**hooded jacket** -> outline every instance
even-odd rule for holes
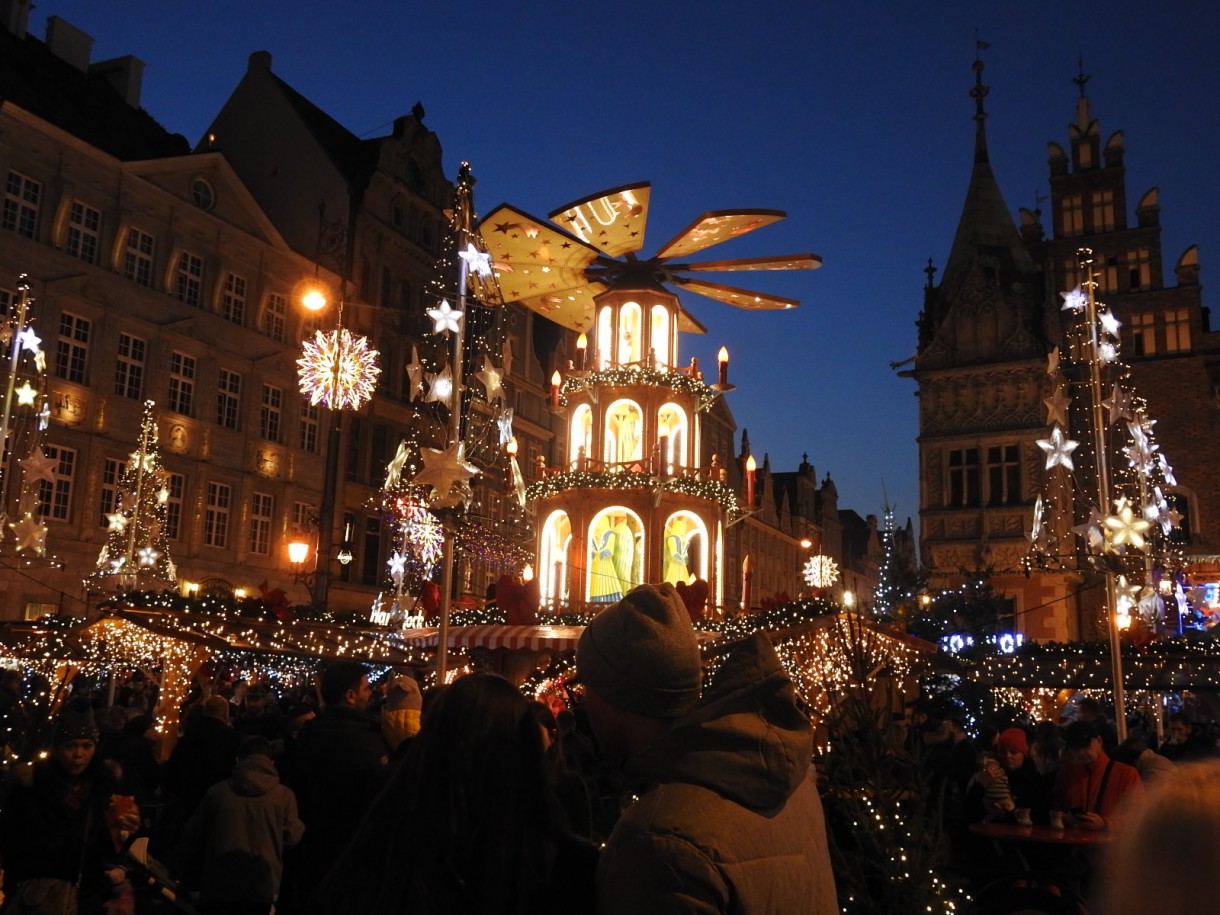
[[[628,760],[625,773],[640,798],[625,811],[609,838],[598,867],[598,910],[602,913],[734,913],[738,915],[831,915],[838,912],[824,819],[812,767],[813,733],[808,719],[796,704],[795,691],[768,640],[758,633],[732,650],[694,710]]]
[[[284,848],[300,842],[305,826],[299,818],[294,793],[281,784],[272,760],[260,754],[253,754],[239,761],[228,779],[209,789],[197,811],[188,822],[178,853],[184,869],[192,862],[203,862],[199,882],[201,899],[213,904],[219,901],[270,902],[276,898],[282,877]]]

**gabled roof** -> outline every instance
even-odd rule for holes
[[[169,132],[142,109],[130,106],[102,72],[83,72],[52,53],[45,43],[29,35],[22,38],[0,27],[0,101],[9,102],[123,161],[189,154],[190,148],[184,137]]]

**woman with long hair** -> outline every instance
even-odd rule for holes
[[[425,711],[420,732],[358,830],[310,902],[309,912],[328,915],[398,913],[474,913],[500,915],[592,912],[596,850],[566,834],[549,783],[541,732],[527,699],[505,679],[492,674],[472,674],[449,684]]]

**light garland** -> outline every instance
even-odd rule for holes
[[[699,379],[681,372],[663,372],[652,369],[638,368],[613,368],[596,371],[580,377],[570,376],[565,380],[561,392],[565,405],[567,395],[596,386],[620,387],[630,385],[644,385],[669,388],[672,392],[694,396],[698,402],[697,409],[701,412],[708,411],[719,393]]]
[[[704,480],[688,477],[676,477],[660,479],[648,473],[626,472],[613,473],[589,470],[564,470],[530,484],[526,490],[526,500],[533,500],[553,497],[573,489],[592,488],[646,492],[668,491],[718,502],[731,518],[739,513],[736,495],[727,485],[717,480]]]
[[[303,342],[301,357],[297,360],[300,391],[306,396],[312,406],[323,404],[332,409],[357,409],[372,397],[381,370],[377,363],[379,355],[366,337],[354,335],[344,327],[328,332],[316,331],[314,340]]]

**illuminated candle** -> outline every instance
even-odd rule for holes
[[[742,587],[741,610],[749,611],[752,599],[752,578],[753,576],[750,557],[747,553],[742,564]]]
[[[559,372],[555,371],[552,376],[551,381],[551,406],[557,409],[560,405],[560,391],[562,379]]]
[[[578,338],[576,345],[577,353],[576,366],[577,370],[584,371],[586,364],[586,355],[588,343],[588,339],[585,333],[581,333]]]
[[[746,503],[748,507],[752,509],[755,503],[756,467],[756,462],[752,455],[748,455],[746,463]]]
[[[719,349],[718,358],[718,367],[719,371],[718,378],[718,382],[720,386],[727,386],[728,354],[727,347],[723,346]]]
[[[667,430],[662,430],[658,439],[659,464],[661,473],[667,473],[669,468],[669,438]]]

